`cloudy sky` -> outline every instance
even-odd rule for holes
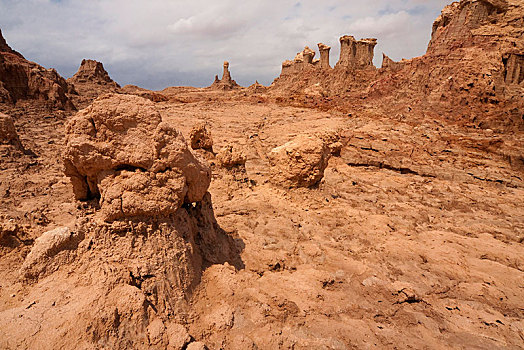
[[[316,44],[322,42],[331,46],[331,65],[338,60],[339,49],[338,38],[346,33],[359,39],[369,37],[379,38],[375,52],[375,65],[380,66],[382,51],[395,60],[423,55],[430,37],[431,26],[443,7],[452,1],[435,0],[190,0],[0,0],[0,28],[10,46],[19,51],[27,58],[48,68],[53,66],[66,78],[74,74],[83,58],[91,58],[101,61],[114,79],[122,85],[133,84],[152,89],[178,85],[207,86],[212,82],[215,74],[221,74],[223,60],[229,60],[232,77],[242,85],[249,85],[257,79],[262,83],[269,84],[279,74],[282,61],[293,58],[306,44],[318,52]]]

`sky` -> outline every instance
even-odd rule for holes
[[[356,39],[372,37],[379,39],[375,51],[375,65],[381,67],[382,51],[395,60],[423,55],[430,39],[432,24],[444,6],[452,2],[440,0],[291,0],[76,0],[0,0],[0,28],[9,45],[29,59],[49,68],[56,68],[66,79],[74,74],[83,58],[94,59],[102,62],[112,78],[121,85],[132,84],[151,89],[159,90],[169,86],[209,86],[217,73],[221,75],[223,61],[229,60],[232,78],[246,87],[256,81],[268,85],[280,74],[281,62],[292,58],[307,45],[317,52],[315,58],[319,58],[317,43],[321,42],[332,46],[330,60],[332,67],[338,60],[340,35],[353,35]]]

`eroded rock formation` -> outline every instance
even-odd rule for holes
[[[207,124],[203,123],[199,123],[194,126],[190,132],[189,136],[191,148],[194,149],[202,149],[212,151],[213,142],[212,138],[211,133],[207,128]]]
[[[47,69],[33,62],[28,61],[19,53],[11,49],[0,32],[0,102],[15,103],[26,100],[36,101],[50,108],[66,109],[71,110],[74,106],[67,93],[74,93],[73,87],[53,69]]]
[[[364,68],[368,66],[373,66],[374,49],[378,40],[369,38],[367,39],[355,40],[354,36],[345,35],[340,38],[340,58],[336,66],[354,68]]]
[[[398,70],[402,68],[402,63],[400,62],[396,62],[394,61],[385,54],[383,52],[383,59],[381,68],[388,70],[392,70],[394,71]]]
[[[523,1],[511,0],[464,0],[445,7],[441,16],[434,22],[431,40],[424,56],[395,62],[384,54],[382,69],[378,70],[373,67],[373,51],[376,44],[376,39],[363,39],[358,41],[347,35],[340,38],[340,59],[332,70],[320,69],[325,61],[326,54],[321,55],[321,65],[310,64],[302,65],[303,59],[283,62],[281,75],[273,82],[270,93],[282,99],[287,96],[295,101],[305,98],[315,104],[343,97],[337,107],[352,99],[365,100],[368,106],[385,105],[393,114],[399,104],[411,104],[430,113],[444,114],[460,123],[469,123],[485,128],[524,128],[524,120],[521,112],[524,108],[523,72],[524,56],[524,22],[522,18]]]
[[[117,83],[112,80],[107,72],[104,67],[102,63],[97,61],[88,59],[83,59],[79,68],[79,69],[72,78],[67,80],[76,85],[77,84],[92,83],[100,85],[105,85],[109,87],[116,88],[120,87]]]
[[[66,151],[64,157],[66,175],[70,177],[76,198],[82,200],[99,197],[102,215],[105,220],[112,221],[120,218],[142,216],[154,217],[167,216],[177,211],[182,204],[201,201],[210,183],[210,173],[208,168],[197,160],[188,148],[183,136],[171,126],[165,123],[151,101],[136,96],[109,94],[98,98],[92,105],[78,113],[66,126]]]
[[[24,149],[21,143],[18,135],[12,118],[7,115],[0,113],[0,145],[9,145],[14,147],[15,149],[23,151]]]
[[[281,146],[275,148],[268,153],[268,157],[270,165],[270,173],[271,181],[277,185],[289,188],[292,187],[311,187],[318,183],[322,178],[329,159],[331,155],[331,151],[326,142],[320,136],[301,134],[294,139]]]
[[[215,76],[215,79],[213,83],[210,87],[214,89],[223,90],[231,90],[239,87],[235,80],[232,79],[231,76],[229,69],[229,63],[228,61],[224,61],[223,66],[223,73],[222,77],[219,81],[217,76]]]
[[[320,54],[320,67],[323,69],[327,69],[331,68],[329,56],[331,47],[322,43],[318,43],[318,46]]]
[[[113,92],[117,92],[120,88],[119,84],[112,80],[102,63],[95,60],[88,59],[84,59],[75,75],[67,80],[70,84],[74,85],[75,89],[81,96],[74,102],[81,107],[83,107],[92,102],[97,97],[103,94]]]

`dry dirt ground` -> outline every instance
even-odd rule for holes
[[[259,99],[243,98],[232,92],[212,92],[200,89],[169,89],[164,92],[171,100],[155,103],[163,118],[187,136],[195,123],[207,122],[214,141],[214,153],[229,142],[240,146],[247,157],[245,168],[226,169],[219,166],[212,152],[198,151],[212,165],[211,197],[219,227],[236,238],[242,262],[237,269],[227,263],[207,266],[190,300],[191,310],[182,318],[191,336],[211,349],[276,349],[429,348],[523,349],[524,345],[524,173],[519,156],[524,144],[524,134],[518,132],[502,134],[409,114],[409,110],[396,116],[384,115],[372,108],[345,113],[279,105]],[[34,336],[39,332],[46,306],[39,307],[46,298],[31,292],[32,285],[20,281],[17,273],[34,240],[43,232],[59,226],[73,227],[78,217],[89,217],[94,212],[90,206],[74,201],[69,179],[64,176],[60,158],[64,145],[64,116],[56,113],[38,114],[37,119],[21,112],[12,114],[23,145],[36,154],[14,156],[2,148],[0,168],[0,213],[5,224],[14,219],[18,232],[0,247],[0,312],[4,331],[23,318],[34,318]],[[267,152],[301,134],[342,128],[346,144],[338,157],[332,157],[320,185],[310,189],[286,189],[269,182]],[[30,333],[18,343],[18,347],[29,347]]]

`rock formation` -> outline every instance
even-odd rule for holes
[[[66,141],[67,145],[64,158],[66,176],[70,176],[76,198],[82,200],[99,197],[103,219],[110,221],[125,217],[147,216],[152,217],[167,216],[175,212],[184,203],[200,202],[206,192],[210,182],[210,170],[198,161],[190,151],[182,135],[172,127],[164,122],[151,101],[136,96],[108,94],[99,98],[92,105],[78,113],[66,126]]]
[[[378,44],[376,39],[362,39],[358,41],[352,36],[346,35],[340,38],[340,57],[337,66],[351,68],[364,68],[368,66],[373,66],[374,47]]]
[[[22,58],[24,57],[18,52],[12,49],[7,43],[4,37],[3,36],[1,29],[0,30],[0,52],[9,53],[16,55]]]
[[[239,87],[235,80],[232,80],[231,75],[229,69],[229,63],[228,61],[224,61],[223,66],[223,73],[222,77],[219,81],[217,76],[215,76],[215,79],[213,83],[210,87],[214,89],[223,90],[231,90]]]
[[[402,63],[394,61],[385,54],[383,52],[383,59],[381,68],[394,71],[398,70],[402,68]]]
[[[322,43],[319,43],[318,46],[320,54],[320,65],[321,69],[327,69],[331,68],[329,61],[329,56],[331,47]]]
[[[287,188],[292,187],[311,187],[318,183],[322,178],[329,159],[331,155],[330,149],[324,140],[318,136],[301,134],[294,139],[281,146],[275,148],[268,153],[268,157],[270,165],[270,177],[272,182],[276,184]]]
[[[105,69],[102,63],[94,60],[84,59],[75,75],[67,80],[70,84],[74,85],[75,89],[80,95],[76,102],[76,104],[82,107],[93,101],[97,97],[106,93],[115,92],[119,91],[120,87],[116,82],[111,79],[108,73]]]
[[[522,3],[516,0],[464,0],[445,7],[441,16],[434,22],[431,40],[424,56],[395,62],[384,54],[382,70],[375,69],[372,62],[376,39],[355,40],[353,36],[345,35],[340,38],[340,59],[332,70],[321,68],[326,60],[327,52],[322,56],[320,65],[310,64],[303,65],[303,54],[294,61],[285,61],[282,66],[282,73],[272,84],[269,94],[281,99],[287,96],[294,100],[308,99],[314,104],[323,103],[335,97],[343,97],[342,101],[349,101],[353,99],[366,100],[369,105],[385,105],[393,112],[399,104],[413,104],[431,113],[445,114],[461,123],[471,123],[486,128],[524,128],[524,119],[519,111],[524,109],[523,86],[524,43],[522,39],[524,32],[522,18]],[[457,105],[463,106],[463,110],[456,109]],[[452,116],[448,114],[450,110],[454,111]]]
[[[190,132],[189,136],[191,148],[194,149],[202,149],[212,151],[213,142],[211,132],[207,130],[207,125],[204,123],[199,123],[194,126]]]
[[[12,146],[18,150],[23,151],[24,149],[21,143],[18,135],[15,128],[14,123],[12,118],[4,114],[0,113],[0,145],[8,145]]]
[[[67,80],[76,85],[78,84],[91,83],[107,86],[111,88],[119,88],[120,86],[110,78],[102,63],[97,61],[88,59],[89,60],[83,59],[79,68],[79,69],[72,78]]]
[[[305,69],[318,65],[318,61],[313,61],[314,55],[315,57],[315,52],[307,46],[306,46],[303,51],[297,53],[293,61],[286,60],[282,64],[282,76],[298,74]]]
[[[239,149],[238,145],[234,145],[230,143],[231,144],[227,144],[220,149],[217,155],[217,159],[219,163],[222,167],[230,169],[236,167],[241,167],[245,165],[246,161],[246,157],[243,152]]]
[[[263,93],[267,91],[267,87],[259,83],[257,79],[254,84],[250,85],[247,89],[252,93]]]
[[[46,69],[36,63],[28,61],[19,53],[11,49],[7,44],[0,31],[0,102],[15,103],[26,100],[37,101],[50,108],[69,109],[74,109],[74,106],[67,94],[74,93],[74,88],[65,81],[54,69]]]

